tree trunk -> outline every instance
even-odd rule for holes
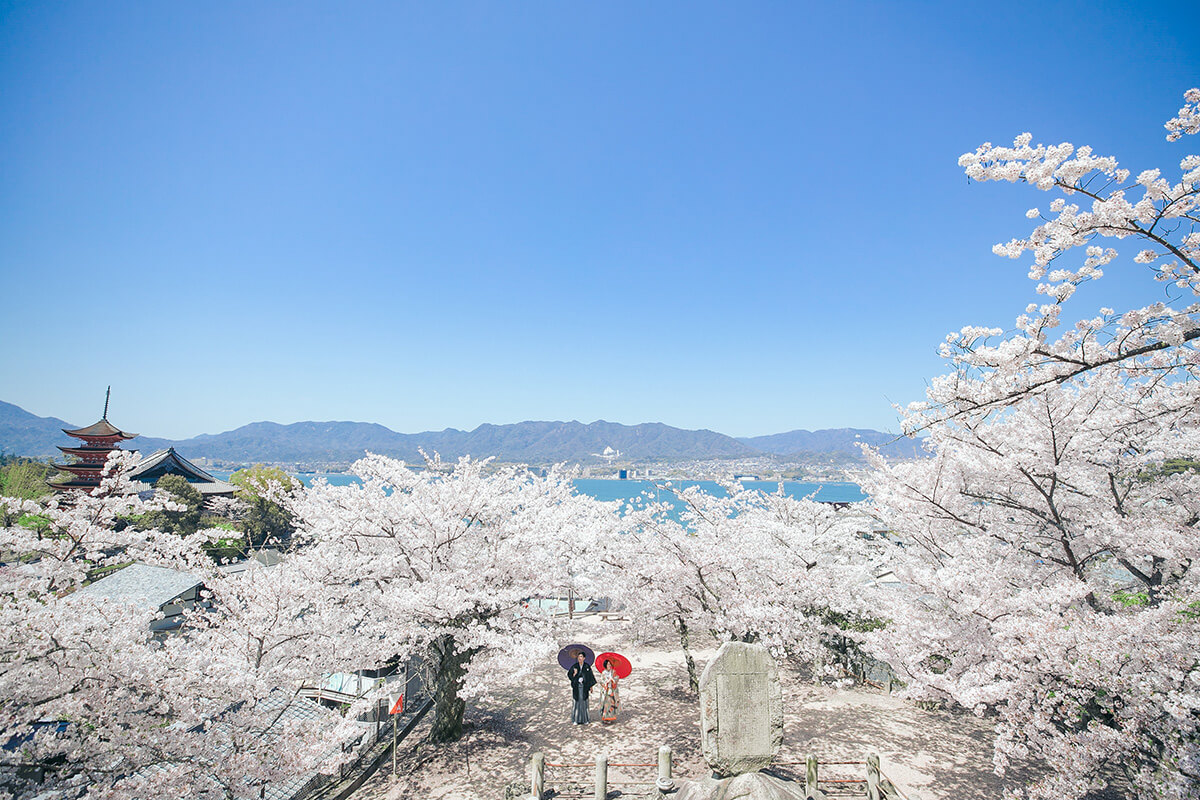
[[[688,672],[689,686],[693,692],[698,692],[699,688],[699,683],[694,660],[690,651],[690,642],[689,631],[686,623],[682,617],[677,617],[676,622],[676,626],[680,636],[680,640],[683,651]]]
[[[457,740],[462,736],[465,702],[459,695],[470,653],[460,651],[453,636],[446,634],[433,642],[432,651],[436,661],[434,680],[434,714],[430,739],[435,742],[445,742]]]

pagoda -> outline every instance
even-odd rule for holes
[[[61,429],[68,435],[82,441],[82,446],[58,447],[65,455],[74,457],[76,461],[65,464],[53,464],[54,468],[72,474],[69,480],[48,483],[52,488],[60,492],[79,490],[89,492],[99,487],[109,454],[119,448],[119,442],[135,438],[138,434],[125,432],[108,423],[107,416],[111,387],[107,389],[103,417],[88,427],[76,429]]]

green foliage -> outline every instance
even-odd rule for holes
[[[1200,461],[1178,458],[1164,461],[1162,471],[1162,475],[1171,475],[1189,471],[1200,472]]]
[[[1160,467],[1147,470],[1138,476],[1141,481],[1146,482],[1161,476],[1168,476],[1191,471],[1200,473],[1200,461],[1182,458],[1166,459]]]
[[[1112,599],[1119,604],[1127,608],[1131,607],[1146,606],[1150,604],[1149,592],[1143,591],[1131,592],[1123,590],[1119,590],[1112,594]]]
[[[30,530],[43,532],[45,534],[49,534],[50,524],[50,519],[44,516],[33,514],[21,514],[16,518],[15,523]],[[0,509],[0,516],[3,516],[3,511]]]
[[[260,549],[269,543],[287,543],[294,531],[294,521],[289,511],[276,499],[280,493],[290,495],[302,488],[302,484],[278,468],[258,464],[250,468],[239,470],[231,475],[230,482],[237,487],[234,495],[246,505],[241,521],[241,526],[250,549]]]
[[[219,538],[204,547],[208,556],[218,563],[238,560],[246,556],[246,544],[245,540],[237,536]]]
[[[200,528],[208,531],[217,530],[223,534],[212,534],[218,538],[212,538],[204,547],[205,552],[214,562],[221,563],[243,559],[247,554],[246,542],[234,523],[227,518],[211,514],[203,514],[200,524]]]
[[[889,621],[886,619],[836,611],[831,609],[814,610],[814,616],[819,616],[824,622],[841,630],[865,633],[885,628]]]
[[[244,502],[252,497],[262,497],[268,494],[272,486],[277,485],[285,494],[290,494],[300,488],[301,484],[278,467],[271,467],[261,464],[257,464],[252,467],[240,469],[232,474],[229,481],[237,488],[235,495]]]
[[[835,662],[840,664],[847,675],[857,680],[865,681],[868,670],[873,663],[878,663],[865,651],[857,640],[855,634],[867,633],[887,627],[891,620],[852,613],[844,613],[828,608],[812,610],[814,616],[819,616],[823,622],[838,631],[845,631],[845,634],[831,632],[822,636],[822,642],[832,656]]]
[[[198,531],[203,509],[203,495],[182,476],[172,474],[162,475],[156,483],[156,489],[170,495],[169,499],[186,507],[181,511],[156,510],[145,514],[138,522],[139,526],[145,529],[153,528],[182,535],[190,535]]]
[[[18,457],[5,456],[0,458],[0,495],[25,499],[36,499],[52,492],[46,481],[58,471],[51,464]]]
[[[0,456],[0,497],[10,497],[28,500],[34,500],[52,493],[46,481],[57,472],[52,465],[25,458],[10,456]],[[11,513],[7,505],[0,501],[0,525],[8,526],[14,523],[25,524],[22,520],[22,516]]]

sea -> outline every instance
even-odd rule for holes
[[[673,506],[671,492],[664,492],[663,488],[679,490],[695,486],[714,496],[726,496],[726,489],[719,482],[681,480],[659,483],[655,481],[583,478],[573,480],[576,491],[602,501],[629,501],[649,494]],[[866,500],[866,495],[857,484],[849,482],[826,482],[820,483],[785,481],[781,485],[786,495],[795,498],[809,497],[820,502],[851,503]],[[362,483],[357,476],[341,473],[297,473],[292,475],[307,486],[320,478],[335,486],[341,486]],[[747,488],[772,493],[779,491],[780,483],[771,481],[740,481]],[[227,481],[232,473],[211,471],[212,476]]]

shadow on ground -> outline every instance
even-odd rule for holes
[[[658,747],[666,744],[673,750],[676,776],[698,777],[708,773],[699,749],[699,710],[696,696],[688,689],[684,659],[671,640],[635,642],[629,624],[592,617],[568,622],[564,638],[626,653],[634,663],[635,673],[622,683],[622,703],[617,724],[570,724],[570,689],[563,670],[556,664],[543,665],[495,698],[469,703],[464,737],[456,743],[435,746],[427,742],[428,720],[400,747],[396,776],[388,764],[354,796],[365,800],[503,798],[509,784],[528,786],[530,758],[537,750],[545,755],[547,796],[566,797],[590,796],[594,759],[599,752],[608,754],[611,796],[637,796],[654,780]],[[1028,768],[998,778],[992,771],[990,721],[951,711],[925,711],[882,692],[834,689],[809,683],[793,672],[784,671],[785,741],[775,771],[783,777],[803,778],[803,760],[812,752],[822,761],[864,761],[868,751],[880,754],[884,773],[906,790],[919,792],[923,800],[966,797],[1000,797],[1004,789],[1027,781],[1036,774]],[[823,769],[825,777],[860,777],[862,766],[833,766]],[[696,654],[699,668],[716,652],[712,650]],[[598,696],[593,692],[592,716],[598,720]]]

